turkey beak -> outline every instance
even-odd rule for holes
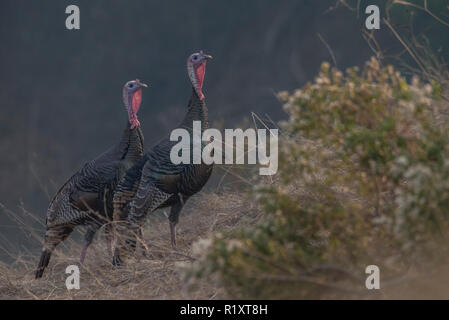
[[[214,58],[210,55],[203,55],[203,56],[206,60],[210,60]]]
[[[140,83],[141,88],[142,87],[147,88],[150,87],[148,85],[144,83]]]

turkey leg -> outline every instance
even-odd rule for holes
[[[176,248],[176,226],[178,222],[179,218],[179,215],[184,205],[184,201],[180,201],[175,204],[171,207],[171,209],[169,217],[170,226],[171,242],[173,248]]]

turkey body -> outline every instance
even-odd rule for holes
[[[113,264],[121,264],[121,255],[126,255],[129,250],[134,250],[136,243],[136,235],[140,227],[144,222],[146,214],[160,208],[171,207],[169,218],[172,244],[176,246],[175,227],[178,222],[180,212],[186,201],[193,195],[201,190],[208,180],[212,172],[213,166],[202,163],[196,164],[174,164],[170,158],[171,149],[178,143],[166,138],[151,149],[128,171],[117,187],[114,197],[114,220],[127,222],[118,224],[120,236],[127,235],[124,239],[118,241],[118,245],[115,250]],[[197,93],[194,89],[188,105],[188,111],[183,121],[178,127],[187,130],[190,134],[192,151],[193,121],[201,121],[201,131],[208,129],[208,113],[204,99],[200,99]]]
[[[127,170],[133,166],[143,155],[144,145],[143,134],[139,126],[132,129],[128,121],[120,142],[93,160],[87,163],[64,184],[53,198],[47,211],[46,222],[46,230],[43,250],[36,273],[36,278],[42,277],[44,270],[48,265],[52,252],[58,244],[69,236],[76,226],[83,225],[87,226],[87,231],[85,237],[85,244],[81,257],[82,261],[86,251],[93,239],[94,235],[99,228],[106,224],[106,233],[110,228],[110,223],[113,217],[113,196],[116,186]]]

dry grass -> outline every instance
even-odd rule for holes
[[[111,258],[106,249],[106,244],[102,237],[98,237],[88,251],[85,264],[80,266],[81,278],[80,290],[67,290],[65,284],[67,276],[64,271],[68,265],[79,265],[78,261],[82,245],[70,239],[63,245],[59,246],[53,255],[49,266],[41,280],[34,280],[34,272],[39,256],[20,255],[11,265],[0,263],[0,299],[198,299],[215,299],[226,298],[226,294],[216,281],[200,280],[192,286],[185,283],[179,270],[178,263],[192,263],[191,251],[192,245],[197,240],[211,236],[216,231],[227,231],[252,222],[259,217],[258,211],[253,203],[240,194],[228,193],[221,195],[201,193],[188,202],[178,225],[178,246],[176,250],[171,248],[168,221],[160,215],[153,215],[149,218],[144,231],[144,242],[148,250],[144,255],[145,248],[138,248],[136,255],[124,266],[115,269],[111,264]]]

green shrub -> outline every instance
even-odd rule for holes
[[[283,92],[279,95],[290,118],[281,124],[282,132],[279,152],[279,172],[274,183],[262,182],[254,188],[254,195],[265,215],[262,222],[232,233],[216,235],[205,247],[197,251],[199,259],[187,275],[202,276],[215,273],[232,296],[258,298],[294,298],[339,297],[365,292],[365,266],[373,264],[381,267],[383,278],[400,274],[411,265],[422,265],[423,257],[429,262],[444,255],[446,247],[439,244],[445,230],[449,213],[449,139],[444,119],[446,104],[440,97],[441,89],[438,83],[427,84],[414,77],[409,81],[391,66],[383,67],[373,57],[360,73],[357,68],[350,69],[344,74],[324,63],[315,81],[294,92]]]

